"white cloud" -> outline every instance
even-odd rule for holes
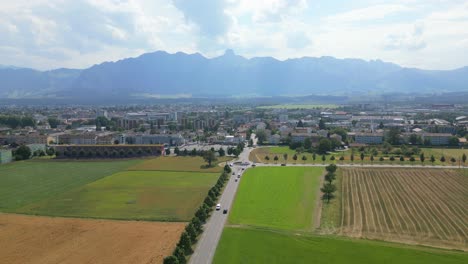
[[[327,20],[330,22],[340,23],[347,22],[360,22],[370,20],[382,19],[390,15],[396,14],[398,13],[411,11],[410,7],[400,4],[380,4],[382,5],[377,5],[353,10],[333,15],[328,17]]]
[[[115,60],[161,49],[173,53],[179,51],[192,53],[199,52],[207,56],[215,56],[223,53],[225,49],[232,48],[237,53],[246,57],[271,56],[281,59],[306,56],[335,56],[341,58],[350,57],[368,59],[381,59],[407,66],[437,69],[461,67],[468,64],[468,0],[403,0],[343,2],[336,0],[329,0],[326,4],[303,0],[203,0],[199,1],[185,0],[17,0],[0,2],[0,64],[27,66],[42,69],[62,67],[84,68],[108,60]]]

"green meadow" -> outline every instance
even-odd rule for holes
[[[139,162],[135,160],[103,161],[96,162],[90,161],[51,161],[41,160],[39,161],[24,161],[7,164],[0,166],[0,211],[7,212],[16,212],[16,210],[28,204],[40,201],[44,199],[50,198],[113,174],[129,167]]]
[[[244,175],[239,187],[235,201],[229,217],[229,223],[237,225],[247,225],[294,230],[310,230],[313,226],[313,215],[316,204],[317,191],[319,190],[320,178],[323,173],[324,169],[316,167],[256,167],[248,170]]]
[[[31,214],[37,215],[136,220],[185,221],[190,219],[218,178],[222,167],[204,168],[205,162],[200,158],[182,158],[173,157],[169,159],[161,158],[139,160],[75,161],[37,160],[15,162],[0,166],[0,212]]]
[[[126,171],[117,173],[62,194],[21,208],[17,211],[24,213],[59,216],[89,217],[94,218],[121,219],[153,220],[164,221],[188,221],[205,198],[207,190],[215,183],[219,175],[215,173],[164,172],[158,171]]]
[[[267,263],[271,264],[282,263],[353,264],[397,263],[402,264],[460,264],[468,262],[468,254],[460,252],[441,250],[429,248],[408,246],[397,244],[364,240],[355,240],[343,238],[309,235],[301,235],[295,234],[253,229],[225,227],[213,261],[214,264],[255,263]]]

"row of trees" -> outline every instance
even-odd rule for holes
[[[337,167],[335,164],[331,164],[326,167],[327,172],[325,176],[325,181],[321,189],[321,190],[324,194],[324,198],[326,198],[328,204],[330,201],[330,199],[334,197],[334,193],[337,189],[335,184],[333,184],[333,182],[336,178],[336,174]]]
[[[13,129],[20,127],[22,128],[27,126],[34,127],[35,127],[35,122],[33,118],[29,116],[25,116],[21,117],[22,116],[16,116],[8,115],[6,116],[0,116],[0,125],[7,126]]]
[[[341,146],[341,142],[336,139],[332,138],[322,138],[318,143],[317,147],[313,147],[312,145],[312,141],[310,138],[306,138],[303,142],[291,142],[291,140],[288,144],[290,149],[294,149],[295,151],[299,153],[306,152],[312,153],[325,154]]]
[[[394,161],[398,159],[400,162],[404,162],[406,160],[404,156],[390,156],[388,161]],[[419,156],[419,160],[422,164],[427,160],[423,152]],[[366,156],[362,151],[359,156],[362,163],[365,160]],[[466,163],[467,157],[464,153],[461,158],[461,163]],[[377,158],[370,154],[369,160],[373,163]],[[433,163],[437,160],[432,154],[429,162]],[[353,162],[355,161],[355,155],[351,153],[350,157],[350,161]],[[307,159],[307,155],[302,155],[301,160],[305,163]],[[417,160],[411,155],[408,160],[411,162],[415,162]],[[273,159],[275,163],[279,161],[278,155],[274,155]],[[299,158],[297,154],[294,154],[293,159],[296,163]],[[288,160],[288,154],[283,154],[283,158],[285,162]],[[312,157],[313,161],[317,160],[317,155],[313,152]],[[439,160],[442,162],[446,162],[446,158],[442,155]],[[457,162],[456,158],[451,157],[449,161],[453,163]],[[326,156],[322,154],[321,158],[322,162],[326,162]],[[267,162],[270,161],[270,156],[266,155],[264,158]],[[344,161],[346,157],[341,156],[337,159],[340,161]],[[331,161],[336,160],[335,156],[331,155],[329,159]],[[385,161],[385,157],[379,157],[378,160],[381,162]]]
[[[13,156],[16,161],[29,159],[33,156],[38,157],[47,156],[45,155],[51,156],[55,155],[55,152],[53,148],[49,148],[45,150],[47,151],[41,150],[37,150],[33,152],[31,150],[28,146],[24,145],[20,145],[20,146],[12,152]]]
[[[118,151],[116,150],[109,151],[107,150],[100,151],[96,150],[82,150],[76,151],[78,150],[66,151],[61,152],[59,151],[55,152],[56,157],[61,158],[59,157],[82,158],[86,158],[101,157],[105,158],[107,157],[118,158],[135,157],[148,155],[152,154],[151,149],[139,149],[135,151],[134,149],[125,149],[125,148]]]
[[[198,238],[203,231],[203,225],[206,221],[213,210],[213,206],[215,205],[218,198],[225,183],[229,178],[228,174],[232,171],[229,166],[225,166],[224,171],[219,177],[217,182],[209,191],[203,203],[196,212],[195,215],[186,227],[184,231],[181,235],[180,239],[176,247],[171,256],[165,257],[163,263],[166,264],[186,264],[186,257],[193,253],[192,246],[196,243]]]

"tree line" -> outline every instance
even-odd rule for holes
[[[203,203],[196,212],[194,216],[186,227],[180,238],[172,255],[165,257],[163,263],[166,264],[185,264],[187,261],[187,256],[193,253],[192,247],[197,241],[203,230],[203,224],[205,224],[210,215],[213,210],[213,208],[221,193],[222,188],[228,179],[232,169],[227,165],[226,165],[217,182],[208,192]]]

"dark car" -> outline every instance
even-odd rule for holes
[[[283,163],[282,165],[281,163],[281,166],[285,166],[287,165]]]
[[[223,214],[227,214],[228,210],[229,209],[224,209],[223,212]]]

